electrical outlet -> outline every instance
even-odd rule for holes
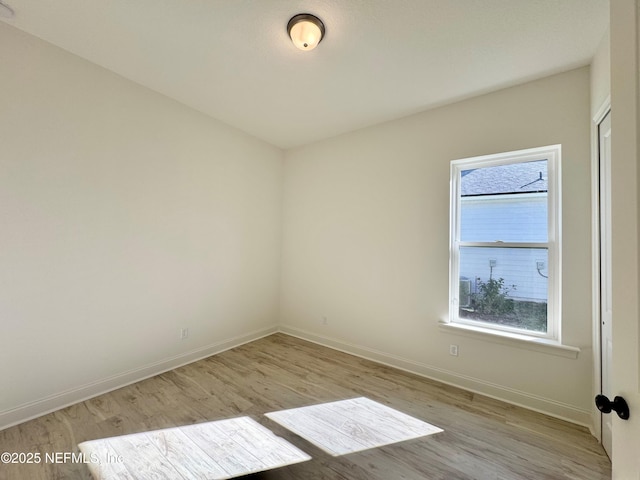
[[[459,350],[458,345],[452,344],[451,343],[449,350],[450,355],[454,356],[458,356]]]
[[[489,261],[489,265],[491,268],[496,267],[497,263],[497,260],[495,259],[490,259]]]
[[[326,316],[322,316],[322,325],[328,325],[328,320]]]
[[[536,261],[536,266],[537,270],[544,270],[545,266],[545,262],[543,261]]]
[[[187,328],[181,328],[180,332],[180,336],[181,340],[184,340],[188,338],[189,336],[189,329]]]

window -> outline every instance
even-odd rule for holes
[[[493,331],[510,332],[560,341],[559,323],[561,274],[560,267],[560,145],[532,149],[452,161],[451,167],[450,298],[450,320],[452,324],[467,325]]]

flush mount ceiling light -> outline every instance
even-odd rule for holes
[[[291,18],[287,26],[287,30],[292,41],[296,47],[302,50],[313,50],[323,38],[325,32],[325,28],[323,22],[315,16],[310,14],[298,14]]]
[[[9,18],[13,18],[15,14],[12,8],[1,1],[0,2],[0,17]]]

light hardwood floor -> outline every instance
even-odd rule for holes
[[[584,428],[329,349],[282,334],[276,334],[117,390],[0,432],[0,452],[38,452],[43,456],[57,452],[78,452],[77,444],[87,440],[247,415],[312,456],[310,461],[246,477],[253,480],[330,479],[394,480],[399,479],[472,479],[487,480],[550,479],[598,480],[611,478],[611,465],[599,444]],[[334,458],[266,417],[263,413],[349,398],[364,396],[445,429],[443,433]],[[0,480],[90,479],[87,466],[68,462],[62,463],[42,463],[38,465],[0,465]]]
[[[136,433],[82,442],[79,447],[89,460],[88,466],[95,480],[122,480],[135,478],[201,480],[226,480],[310,460],[311,457],[248,416],[233,418]]]

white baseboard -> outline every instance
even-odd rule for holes
[[[62,392],[0,412],[0,430],[10,427],[88,399],[176,368],[275,333],[279,329],[274,325],[257,331],[227,339],[137,368],[130,370]]]
[[[280,325],[279,331],[283,333],[379,363],[412,373],[472,392],[574,423],[591,429],[592,421],[591,412],[557,401],[482,380],[418,362],[380,351],[314,333],[292,326]]]

